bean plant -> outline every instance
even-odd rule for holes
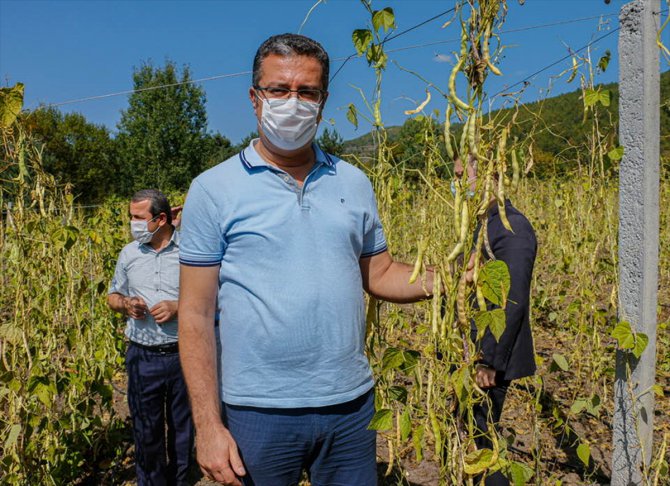
[[[0,203],[2,218],[0,222],[0,433],[0,481],[4,484],[69,484],[109,467],[119,451],[114,449],[124,430],[112,406],[112,380],[121,363],[119,337],[104,298],[116,254],[126,235],[118,230],[119,206],[106,207],[86,218],[74,205],[74,199],[68,188],[57,187],[52,176],[43,171],[40,145],[26,129],[21,116],[22,85],[12,89],[4,87],[0,106],[2,149]]]
[[[622,345],[616,318],[617,286],[617,199],[615,172],[624,150],[616,145],[616,126],[611,116],[603,123],[598,111],[608,107],[612,95],[594,84],[595,76],[607,68],[609,52],[593,65],[590,52],[574,58],[573,67],[558,77],[567,83],[579,78],[584,102],[584,121],[593,127],[586,147],[574,147],[585,158],[575,162],[575,180],[567,187],[560,181],[528,179],[534,165],[532,133],[545,127],[516,125],[519,103],[505,113],[484,114],[486,77],[503,75],[496,65],[503,48],[498,34],[508,12],[505,0],[468,0],[458,3],[449,22],[460,32],[460,44],[448,79],[431,83],[416,73],[408,72],[426,82],[426,99],[414,109],[406,111],[422,124],[422,170],[407,169],[405,161],[396,159],[381,116],[382,81],[389,59],[383,47],[397,25],[391,8],[374,10],[370,1],[362,2],[370,17],[369,26],[353,31],[352,39],[359,55],[364,56],[376,74],[376,86],[370,95],[360,90],[362,105],[350,104],[347,118],[356,125],[363,120],[371,124],[374,152],[371,158],[351,157],[368,171],[375,187],[380,213],[393,254],[415,260],[413,279],[423,278],[427,265],[432,263],[436,287],[444,287],[445,298],[436,293],[430,302],[413,307],[382,304],[370,298],[368,310],[368,350],[377,379],[377,412],[370,427],[379,430],[388,451],[388,475],[410,454],[414,461],[431,460],[437,464],[441,484],[471,484],[476,476],[500,470],[515,484],[561,484],[549,448],[568,452],[568,464],[586,483],[606,480],[609,457],[595,456],[595,432],[582,427],[585,420],[611,421],[614,350]],[[476,449],[472,406],[487,398],[474,379],[477,351],[469,336],[472,321],[481,335],[487,328],[497,337],[504,331],[504,308],[510,283],[504,263],[479,261],[487,240],[474,238],[478,226],[486,236],[486,211],[491,200],[496,200],[504,226],[511,230],[504,211],[504,199],[513,191],[516,203],[536,226],[540,245],[533,289],[533,313],[536,330],[538,375],[521,381],[510,394],[525,403],[525,410],[512,415],[523,418],[531,444],[524,454],[516,445],[514,427],[491,433],[493,449]],[[455,179],[456,193],[451,195],[449,175],[456,158],[476,164],[479,175],[473,197],[468,197],[468,175]],[[650,485],[667,471],[667,436],[661,436],[648,476]],[[570,339],[569,345],[546,352],[541,339],[548,334],[554,339]],[[465,278],[469,254],[476,255],[472,285]],[[644,337],[628,332],[639,354],[644,348]],[[443,105],[431,111],[427,108],[436,99]],[[491,302],[503,309],[483,311]],[[546,435],[554,437],[555,444],[547,444]]]

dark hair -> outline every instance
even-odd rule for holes
[[[257,86],[261,77],[261,64],[264,59],[270,55],[291,56],[298,55],[311,57],[317,60],[321,64],[322,70],[322,75],[321,79],[322,89],[327,90],[329,77],[329,59],[328,55],[321,45],[312,39],[302,35],[287,33],[270,37],[261,44],[255,55],[253,65],[253,75],[252,80],[253,86]]]
[[[167,217],[167,223],[172,225],[172,218],[171,207],[167,198],[163,193],[155,189],[144,189],[136,192],[131,198],[131,202],[135,203],[147,200],[150,200],[150,212],[153,217],[157,216],[161,213],[165,213]]]

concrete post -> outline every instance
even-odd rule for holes
[[[619,205],[619,320],[629,322],[634,331],[647,334],[650,343],[638,361],[629,353],[617,352],[614,402],[612,486],[644,485],[643,468],[649,465],[652,454],[652,441],[654,406],[654,396],[651,388],[655,381],[657,301],[659,228],[659,151],[660,123],[659,118],[660,82],[659,49],[655,42],[660,16],[660,0],[635,0],[623,6],[620,13],[619,60],[620,119],[619,138],[625,152],[620,166]]]

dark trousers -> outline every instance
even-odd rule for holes
[[[496,376],[496,382],[500,384],[485,390],[487,394],[489,401],[484,401],[478,404],[473,407],[473,412],[476,425],[476,432],[477,436],[475,440],[478,449],[485,448],[492,448],[493,444],[490,438],[488,423],[493,423],[497,429],[501,415],[506,395],[510,382],[502,380]],[[485,486],[506,486],[510,484],[508,479],[499,471],[485,478],[484,482]],[[482,476],[476,476],[474,482],[475,485],[479,485],[482,480]],[[491,433],[496,433],[496,431],[491,431]]]
[[[297,486],[303,469],[308,470],[311,486],[333,486],[337,485],[372,486],[377,485],[376,462],[376,431],[367,428],[375,412],[374,403],[374,392],[370,390],[359,398],[342,404],[320,407],[286,409],[249,407],[224,404],[224,421],[237,443],[247,474],[241,482],[246,486]]]
[[[194,434],[187,391],[181,368],[178,352],[165,353],[142,348],[130,342],[128,346],[126,357],[126,364],[128,379],[128,401],[133,427],[135,446],[136,471],[139,486],[187,485],[187,478],[193,459],[192,453],[194,438]]]

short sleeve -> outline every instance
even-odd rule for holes
[[[180,263],[189,266],[203,266],[201,267],[220,265],[226,245],[220,223],[221,215],[211,196],[197,178],[191,185],[184,205],[181,224],[180,255]]]
[[[375,195],[371,185],[367,180],[367,188],[369,195],[369,213],[366,218],[365,225],[365,232],[363,240],[363,245],[361,258],[370,257],[382,253],[387,250],[387,245],[381,221],[379,217]]]
[[[128,280],[126,269],[126,262],[125,251],[122,251],[120,254],[116,264],[115,271],[107,294],[117,293],[125,296],[129,295]]]

